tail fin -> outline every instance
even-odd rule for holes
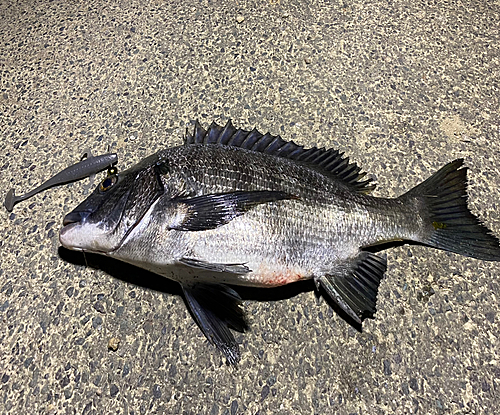
[[[499,241],[487,227],[483,225],[477,217],[471,213],[467,206],[466,179],[467,168],[463,167],[463,159],[457,159],[442,168],[429,178],[402,196],[401,199],[411,199],[418,198],[421,202],[421,215],[427,223],[422,234],[422,238],[418,241],[436,248],[483,260],[500,261],[500,248]]]

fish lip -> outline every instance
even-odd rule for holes
[[[63,221],[63,225],[64,227],[75,223],[80,224],[84,222],[89,217],[92,212],[87,210],[82,210],[84,211],[73,211],[64,216]]]
[[[83,249],[72,245],[67,243],[67,241],[64,241],[65,234],[72,230],[74,228],[80,225],[80,223],[78,222],[73,222],[65,225],[63,221],[63,227],[60,229],[59,234],[59,241],[63,247],[73,250],[78,251],[83,251]]]
[[[71,229],[81,224],[80,222],[75,222],[65,223],[63,220],[63,226],[60,231],[60,237],[70,230]]]

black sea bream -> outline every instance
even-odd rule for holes
[[[63,246],[74,250],[103,254],[146,269],[181,283],[186,302],[208,340],[224,353],[229,363],[236,363],[240,357],[239,348],[229,328],[244,331],[245,324],[238,294],[225,284],[259,287],[275,287],[310,278],[357,325],[374,314],[378,287],[386,269],[386,260],[365,248],[392,241],[412,241],[482,260],[500,261],[499,241],[466,207],[466,170],[461,159],[449,163],[425,181],[400,197],[391,199],[368,196],[374,186],[357,167],[335,149],[307,149],[269,134],[235,129],[229,121],[224,128],[213,123],[206,132],[198,123],[192,135],[187,135],[184,145],[160,151],[127,170],[107,177],[89,197],[65,217],[60,239]]]

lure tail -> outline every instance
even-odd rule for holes
[[[463,166],[463,159],[458,159],[446,165],[425,181],[399,198],[405,200],[418,199],[420,206],[419,210],[424,221],[424,228],[417,241],[436,248],[483,260],[494,261],[500,261],[500,246],[499,241],[491,232],[476,216],[471,213],[467,206],[467,180],[466,176],[467,168]]]

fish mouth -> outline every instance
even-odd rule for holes
[[[60,230],[59,235],[59,242],[66,248],[74,251],[83,252],[89,252],[103,254],[107,253],[104,251],[98,250],[92,247],[87,244],[88,234],[85,230],[88,225],[87,223],[87,219],[93,212],[89,210],[83,210],[81,211],[73,211],[67,214],[63,219],[63,226]]]
[[[92,212],[86,211],[88,212],[82,211],[73,211],[63,217],[63,226],[60,231],[59,236],[60,243],[64,246],[68,247],[71,245],[65,239],[66,234],[76,227],[82,225],[85,220],[90,214]],[[84,250],[79,247],[75,246],[71,246],[71,250],[82,251]]]
[[[75,236],[75,231],[78,235],[78,228],[82,226],[82,222],[63,222],[64,224],[59,233],[59,241],[62,246],[73,251],[82,252],[93,253],[105,255],[108,255],[109,252],[91,247],[86,245],[85,241],[78,240]]]
[[[87,219],[91,212],[89,211],[73,211],[63,217],[63,227],[65,227],[72,224],[84,222]]]
[[[64,223],[63,221],[63,226],[60,231],[60,235],[63,235],[68,232],[75,227],[79,225],[80,224],[76,222],[70,223]]]
[[[70,242],[67,238],[67,234],[71,232],[74,228],[80,225],[80,223],[78,222],[71,222],[63,221],[63,226],[60,230],[59,235],[59,241],[63,246],[72,250],[79,251],[83,251],[83,249],[70,243]]]

